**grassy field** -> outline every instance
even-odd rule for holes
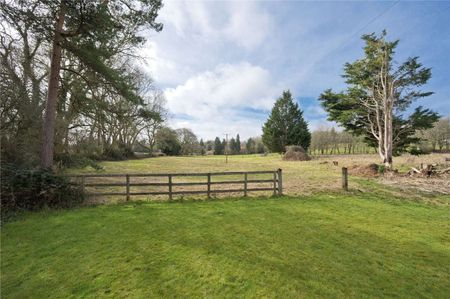
[[[269,170],[283,169],[283,181],[284,193],[290,195],[303,195],[326,191],[333,192],[341,190],[341,167],[350,167],[354,165],[367,165],[371,163],[379,163],[379,157],[375,155],[353,155],[321,156],[310,161],[296,162],[282,160],[280,155],[272,154],[268,156],[252,155],[242,155],[230,156],[227,165],[224,156],[163,157],[113,162],[101,162],[103,169],[100,173],[165,173],[188,172],[211,172],[234,171]],[[350,189],[365,192],[377,192],[378,194],[401,195],[410,200],[443,200],[448,202],[450,191],[450,182],[446,180],[433,180],[427,179],[419,182],[423,184],[433,186],[431,190],[424,190],[414,185],[411,180],[406,181],[396,180],[387,181],[364,178],[350,175]],[[421,163],[441,163],[447,155],[439,154],[418,157],[410,156],[397,157],[394,162],[396,167],[403,171],[409,170],[411,166],[417,166]],[[93,173],[94,169],[88,167],[84,169],[73,169],[69,173]],[[125,178],[119,179],[110,178],[104,181],[118,181],[123,182]],[[119,187],[109,191],[123,191],[123,187]],[[133,191],[151,190],[135,187]],[[121,198],[108,198],[107,201],[114,201]],[[334,167],[332,161],[337,161],[339,165]],[[231,179],[241,180],[243,177],[236,177]],[[236,188],[242,188],[242,186],[229,186]],[[137,199],[145,200],[146,198],[141,197]],[[158,191],[155,187],[152,191]],[[193,181],[199,178],[192,178]],[[264,196],[272,193],[268,192]]]
[[[173,202],[154,202],[152,197],[124,203],[83,207],[64,211],[47,211],[25,214],[4,224],[1,231],[1,298],[49,298],[86,297],[91,298],[206,297],[349,298],[401,297],[406,298],[446,298],[450,292],[450,196],[446,193],[403,187],[407,184],[386,184],[380,179],[350,176],[350,192],[340,191],[340,167],[378,162],[375,155],[326,157],[306,162],[285,162],[277,155],[264,156],[232,156],[226,165],[222,156],[196,157],[169,157],[102,163],[102,173],[134,173],[272,170],[283,168],[285,197],[224,198],[207,201],[203,197],[179,199]],[[406,169],[413,165],[443,161],[442,154],[417,158],[405,156],[395,160],[397,166]],[[93,173],[93,169],[72,169],[69,173]],[[105,198],[109,204],[123,199]],[[339,161],[339,167],[333,166],[332,161]]]
[[[1,233],[2,243],[1,275],[2,298],[28,298],[109,297],[113,298],[186,297],[246,297],[309,298],[313,297],[370,298],[392,297],[413,298],[446,298],[450,292],[450,261],[449,208],[442,206],[389,200],[372,195],[317,194],[311,197],[235,200],[231,199],[201,202],[153,203],[140,202],[80,208],[68,211],[54,211],[35,213],[4,225]]]

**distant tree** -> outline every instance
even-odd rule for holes
[[[229,141],[229,152],[227,153],[232,154],[236,154],[236,142],[234,138],[232,137]]]
[[[312,132],[311,146],[310,148],[312,153],[322,154],[335,153],[339,153],[343,149],[345,154],[346,153],[350,154],[355,152],[355,148],[358,144],[362,143],[361,138],[353,135],[345,131],[339,132],[333,127],[332,129],[326,128],[320,128]],[[364,149],[368,148],[364,145]]]
[[[328,131],[324,129],[320,129],[313,132],[312,133],[311,143],[311,147],[314,151],[316,150],[321,154],[325,154],[328,150],[329,145],[328,134],[329,136]]]
[[[329,133],[329,137],[331,142],[332,147],[331,148],[331,154],[340,153],[339,147],[340,137],[338,133],[334,127],[332,127]]]
[[[199,153],[199,143],[196,135],[190,129],[186,128],[182,128],[176,130],[181,147],[181,155],[193,155]]]
[[[284,152],[287,145],[300,145],[306,150],[309,148],[311,140],[311,135],[308,129],[308,125],[303,117],[303,113],[299,108],[298,104],[295,103],[289,90],[283,92],[282,96],[276,101],[269,117],[263,127],[263,133],[262,140],[265,146],[273,152]]]
[[[200,153],[201,155],[205,155],[206,151],[205,143],[204,143],[203,139],[200,139],[199,145],[200,149]]]
[[[154,117],[145,123],[144,133],[148,143],[148,148],[151,154],[153,152],[156,142],[155,137],[157,130],[162,128],[168,117],[168,111],[165,105],[166,101],[163,92],[159,90],[153,90],[149,93],[151,93],[151,101],[146,105],[148,110],[158,114],[159,117]]]
[[[214,148],[214,141],[210,140],[209,140],[207,141],[206,142],[206,151],[212,151]]]
[[[214,155],[223,155],[224,153],[224,148],[223,144],[220,140],[219,137],[216,137],[214,141]]]
[[[170,156],[174,156],[182,154],[181,153],[181,144],[178,138],[178,135],[176,131],[171,129],[167,127],[163,127],[157,131],[155,138],[156,138],[156,144],[158,148],[159,149],[165,154]]]
[[[256,153],[261,154],[266,152],[266,150],[265,146],[262,141],[258,140],[260,141],[256,142]]]
[[[426,83],[431,76],[431,69],[423,67],[418,61],[418,57],[409,58],[398,66],[394,63],[394,54],[399,40],[391,42],[386,41],[386,31],[379,36],[374,34],[364,35],[362,37],[366,44],[364,50],[366,55],[361,59],[346,64],[343,76],[346,80],[348,87],[346,92],[335,93],[328,89],[320,97],[323,106],[329,115],[328,119],[337,122],[346,130],[356,135],[362,135],[370,146],[377,148],[379,156],[387,168],[392,169],[393,165],[393,155],[401,153],[412,143],[419,141],[415,134],[417,130],[431,128],[433,124],[438,118],[437,114],[429,110],[419,107],[407,118],[402,117],[402,113],[407,109],[414,100],[429,96],[433,92],[425,92],[415,89]]]
[[[435,123],[433,127],[427,130],[419,132],[419,136],[430,143],[433,150],[440,149],[438,150],[443,150],[444,148],[448,149],[450,145],[450,116],[445,118],[440,118],[438,122]]]
[[[344,147],[344,152],[350,154],[352,153],[352,149],[354,152],[354,148],[355,146],[358,142],[358,138],[347,132],[344,131],[340,133],[340,142]]]
[[[255,145],[255,141],[251,138],[249,138],[246,143],[246,150],[247,154],[254,154],[256,151]]]
[[[237,134],[235,142],[234,150],[235,154],[240,154],[241,150],[241,143],[239,134]]]

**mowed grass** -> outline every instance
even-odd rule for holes
[[[206,201],[163,203],[134,202],[81,208],[65,211],[47,211],[26,215],[4,225],[1,232],[1,278],[2,298],[102,298],[165,298],[184,297],[234,298],[238,297],[259,298],[375,298],[390,297],[413,298],[447,298],[450,293],[450,231],[449,224],[450,211],[447,206],[389,200],[370,194],[322,194],[312,196],[257,199],[230,199]]]
[[[385,185],[380,180],[350,176],[350,193],[340,191],[341,167],[379,162],[376,155],[322,157],[308,162],[284,162],[279,155],[254,156],[231,156],[227,165],[223,156],[191,157],[166,157],[101,163],[104,169],[99,173],[154,173],[242,171],[283,169],[284,191],[289,197],[273,198],[228,198],[206,201],[204,197],[183,199],[179,197],[173,202],[152,202],[155,198],[132,198],[144,201],[85,207],[64,211],[47,211],[25,214],[4,224],[1,233],[1,298],[32,298],[109,297],[114,298],[185,297],[312,298],[384,297],[445,298],[450,292],[450,196],[402,189],[395,185]],[[397,165],[406,169],[418,163],[438,162],[444,158],[441,154],[419,158],[407,156],[396,159]],[[94,173],[93,168],[73,169],[68,173]],[[106,197],[105,202],[113,203],[125,199]],[[339,161],[339,167],[333,166],[332,161]]]

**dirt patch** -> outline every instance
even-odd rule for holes
[[[349,172],[349,174],[358,176],[371,177],[375,177],[379,176],[378,165],[374,163],[366,165],[355,165],[351,166],[348,168]]]
[[[307,161],[311,160],[311,159],[306,152],[301,146],[287,146],[286,148],[286,152],[283,157],[283,160],[288,161]]]
[[[397,176],[385,177],[380,181],[384,184],[399,188],[402,190],[415,190],[426,193],[433,194],[437,194],[450,195],[450,176],[430,177],[413,177],[398,175]]]

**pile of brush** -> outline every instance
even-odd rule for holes
[[[436,163],[434,164],[425,164],[421,163],[420,167],[412,167],[410,171],[408,173],[409,176],[420,176],[424,177],[439,176],[450,174],[450,167],[442,169],[441,169],[440,165]]]

